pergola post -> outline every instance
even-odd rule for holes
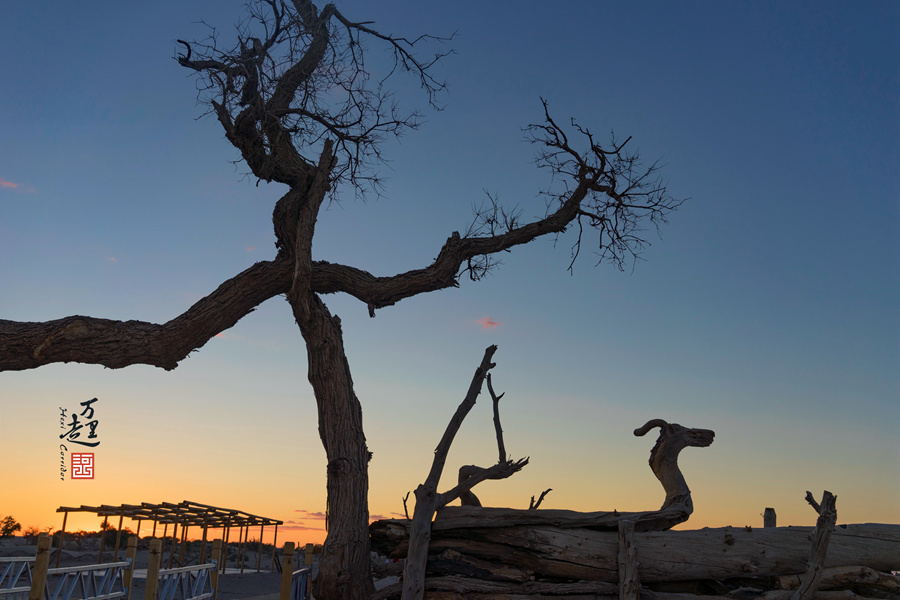
[[[257,555],[257,572],[259,573],[261,569],[261,565],[262,545],[263,541],[264,523],[260,530],[260,537],[258,545]]]
[[[226,565],[228,557],[228,548],[230,532],[230,522],[227,523],[225,528],[224,551],[222,565],[222,573],[225,574]]]
[[[60,560],[63,547],[63,543],[67,519],[68,511],[64,511],[64,517],[62,527],[60,531],[60,535],[59,546],[57,556],[56,567],[59,568]]]
[[[272,555],[272,562],[270,570],[275,571],[275,566],[277,551],[277,537],[278,525],[276,522],[275,526]]]
[[[108,520],[108,515],[104,516],[104,520],[101,527],[100,542],[100,549],[98,555],[97,564],[102,564],[102,557],[105,540],[106,528]]]
[[[242,538],[241,545],[240,564],[240,573],[243,574],[244,570],[244,564],[246,547],[247,535],[249,532],[249,525],[245,526],[241,525]]]
[[[187,541],[187,534],[189,525],[184,525],[182,529],[182,533],[181,546],[179,553],[179,560],[180,566],[184,566],[185,562],[186,547]]]
[[[199,564],[205,564],[206,560],[207,548],[208,524],[208,520],[204,519],[202,538],[201,542]]]
[[[170,549],[170,553],[169,560],[167,568],[170,569],[172,568],[176,546],[178,538],[178,521],[176,520],[173,526],[173,537],[172,544]]]

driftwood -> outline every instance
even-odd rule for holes
[[[900,595],[900,576],[883,573],[867,567],[855,566],[825,568],[819,585],[819,590],[851,589],[865,595],[872,595],[874,590],[895,595]],[[794,590],[800,587],[801,581],[801,575],[788,575],[779,577],[779,586],[785,590]]]
[[[660,435],[651,452],[649,463],[652,470],[663,486],[667,496],[660,510],[675,506],[684,506],[689,516],[693,509],[690,490],[677,464],[678,455],[686,446],[707,447],[712,443],[715,435],[712,430],[686,428],[678,424],[671,424],[661,419],[654,419],[634,431],[634,435],[642,436],[655,427],[660,427]]]
[[[636,550],[634,544],[634,522],[626,520],[619,521],[618,543],[619,596],[620,600],[640,600],[640,582]]]
[[[687,519],[689,513],[681,506],[658,511],[629,512],[609,511],[585,512],[557,509],[530,510],[492,507],[447,506],[438,510],[432,527],[433,531],[469,528],[498,528],[527,525],[569,528],[586,528],[604,531],[617,531],[619,520],[630,520],[634,522],[636,531],[652,531],[665,530]]]
[[[830,539],[836,522],[836,498],[830,491],[824,491],[821,505],[815,502],[811,493],[807,491],[807,501],[812,505],[819,515],[813,537],[813,542],[810,549],[807,569],[800,585],[790,600],[807,600],[813,597],[818,589],[822,577]]]
[[[436,449],[432,465],[426,480],[415,491],[416,503],[408,534],[408,556],[403,570],[402,600],[422,600],[424,593],[424,582],[430,546],[432,517],[437,509],[456,499],[469,494],[474,498],[470,491],[476,484],[487,479],[500,479],[508,477],[522,469],[528,462],[527,457],[516,461],[506,459],[497,409],[498,398],[491,391],[495,408],[495,422],[501,461],[489,468],[468,466],[465,478],[460,470],[460,479],[457,486],[443,493],[438,493],[437,488],[450,447],[463,421],[475,403],[490,369],[496,365],[490,361],[497,348],[495,344],[486,349],[481,364],[476,370],[466,395],[448,424]]]
[[[783,527],[751,529],[727,527],[687,531],[641,532],[633,534],[642,584],[657,582],[793,575],[806,572],[813,527]],[[541,526],[451,529],[433,528],[430,551],[434,556],[449,549],[487,564],[510,565],[536,578],[553,578],[618,583],[618,532],[609,532]],[[900,568],[900,525],[878,524],[855,524],[837,526],[833,531],[824,567],[852,565],[889,573]],[[408,524],[403,521],[379,521],[372,524],[372,547],[380,553],[397,558],[403,558]],[[545,512],[522,510],[523,515]]]
[[[537,510],[540,506],[547,494],[552,491],[552,488],[547,488],[549,489],[543,491],[535,503],[535,496],[531,497],[529,505],[529,510]]]
[[[559,600],[573,599],[586,600],[617,600],[620,596],[616,585],[611,583],[582,581],[578,582],[553,582],[531,581],[520,583],[486,581],[456,576],[427,577],[424,582],[426,600],[505,600],[525,598],[529,600],[538,600],[543,598]],[[735,590],[725,595],[711,595],[661,592],[642,588],[641,595],[644,600],[739,600],[743,598],[760,598],[764,600],[789,600],[793,592],[786,590],[772,590],[767,592],[745,588]],[[816,600],[866,600],[870,598],[884,598],[883,594],[870,590],[867,595],[851,588],[839,591],[819,591],[815,596]],[[401,584],[397,583],[379,590],[370,600],[384,600],[400,595]],[[898,577],[880,573],[880,579],[896,582]],[[896,590],[889,586],[882,591]]]

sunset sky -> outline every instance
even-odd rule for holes
[[[371,451],[369,508],[374,517],[403,514],[402,498],[426,477],[434,448],[489,344],[498,344],[493,373],[509,453],[532,462],[510,480],[484,483],[475,490],[485,505],[527,508],[530,497],[552,487],[542,506],[586,511],[657,509],[666,495],[646,464],[656,434],[636,439],[631,431],[653,417],[717,432],[713,446],[684,450],[680,463],[694,495],[695,513],[685,527],[762,525],[763,508],[775,507],[780,525],[815,523],[804,492],[837,494],[838,522],[900,522],[900,205],[900,4],[893,2],[366,2],[337,2],[344,15],[395,35],[456,34],[438,74],[450,82],[443,112],[426,112],[424,127],[385,147],[386,194],[360,202],[349,191],[320,215],[313,256],[387,275],[430,264],[451,231],[465,231],[487,191],[528,218],[543,216],[549,173],[536,169],[521,128],[542,119],[541,96],[560,123],[574,117],[604,140],[612,129],[651,162],[659,159],[671,194],[686,201],[633,268],[599,265],[589,246],[568,273],[573,232],[513,250],[486,280],[402,301],[369,319],[366,306],[342,294],[323,298],[339,317]],[[0,28],[6,49],[0,94],[0,320],[42,321],[75,315],[165,323],[249,265],[276,256],[270,213],[284,186],[257,182],[196,97],[195,82],[173,59],[178,39],[203,39],[207,22],[230,44],[242,1],[77,2],[5,3]],[[283,520],[279,541],[318,542],[324,538],[325,465],[302,339],[284,298],[272,299],[168,372],[144,365],[111,371],[94,365],[56,364],[29,371],[0,373],[0,516],[12,515],[24,526],[61,527],[60,506],[193,500]],[[60,408],[71,413],[92,397],[97,423],[94,480],[60,480]],[[441,489],[449,488],[461,464],[491,465],[497,456],[487,393],[469,415],[452,449]],[[425,106],[413,82],[397,80],[403,106]],[[71,517],[66,529],[97,529],[99,518]],[[383,47],[371,42],[373,61],[384,57]]]

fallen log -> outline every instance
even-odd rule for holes
[[[825,569],[819,586],[819,590],[851,589],[862,592],[867,591],[868,595],[872,595],[871,590],[877,590],[895,595],[900,595],[900,576],[890,574],[877,571],[871,568],[859,566],[842,566]],[[801,575],[787,575],[779,577],[780,586],[785,590],[794,590],[800,587]]]
[[[622,520],[628,520],[635,523],[635,531],[656,531],[668,529],[686,520],[691,514],[683,505],[660,510],[635,512],[603,511],[585,512],[557,509],[526,510],[507,508],[467,506],[445,506],[437,511],[432,527],[432,531],[443,531],[455,529],[486,528],[496,528],[516,526],[548,526],[564,528],[584,528],[605,531],[618,531],[618,523]]]
[[[701,530],[644,532],[634,534],[634,543],[640,562],[641,583],[792,575],[806,572],[813,527],[737,528],[727,527]],[[429,551],[433,555],[449,550],[491,564],[513,566],[531,576],[618,583],[618,533],[579,528],[534,526],[445,529],[435,526]],[[824,567],[853,565],[889,573],[900,568],[900,525],[882,524],[852,524],[835,527]],[[371,525],[373,550],[395,558],[403,558],[407,522],[390,520],[376,522]],[[526,514],[548,512],[522,510]]]

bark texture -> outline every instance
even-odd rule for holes
[[[634,547],[638,557],[641,583],[699,580],[721,580],[746,577],[771,577],[800,574],[806,572],[813,527],[782,527],[753,529],[728,527],[681,531],[635,532]],[[585,580],[618,584],[618,532],[533,525],[501,528],[479,528],[467,526],[456,529],[433,529],[429,556],[439,556],[447,550],[481,561],[518,569],[528,577],[578,581]],[[900,569],[900,525],[874,524],[839,525],[833,532],[824,566],[828,568],[850,565],[887,573]],[[378,521],[371,525],[373,549],[392,558],[404,558],[407,524],[402,521]],[[429,562],[428,572],[437,575],[448,574],[446,568],[432,570]],[[523,515],[543,511],[522,510]]]

